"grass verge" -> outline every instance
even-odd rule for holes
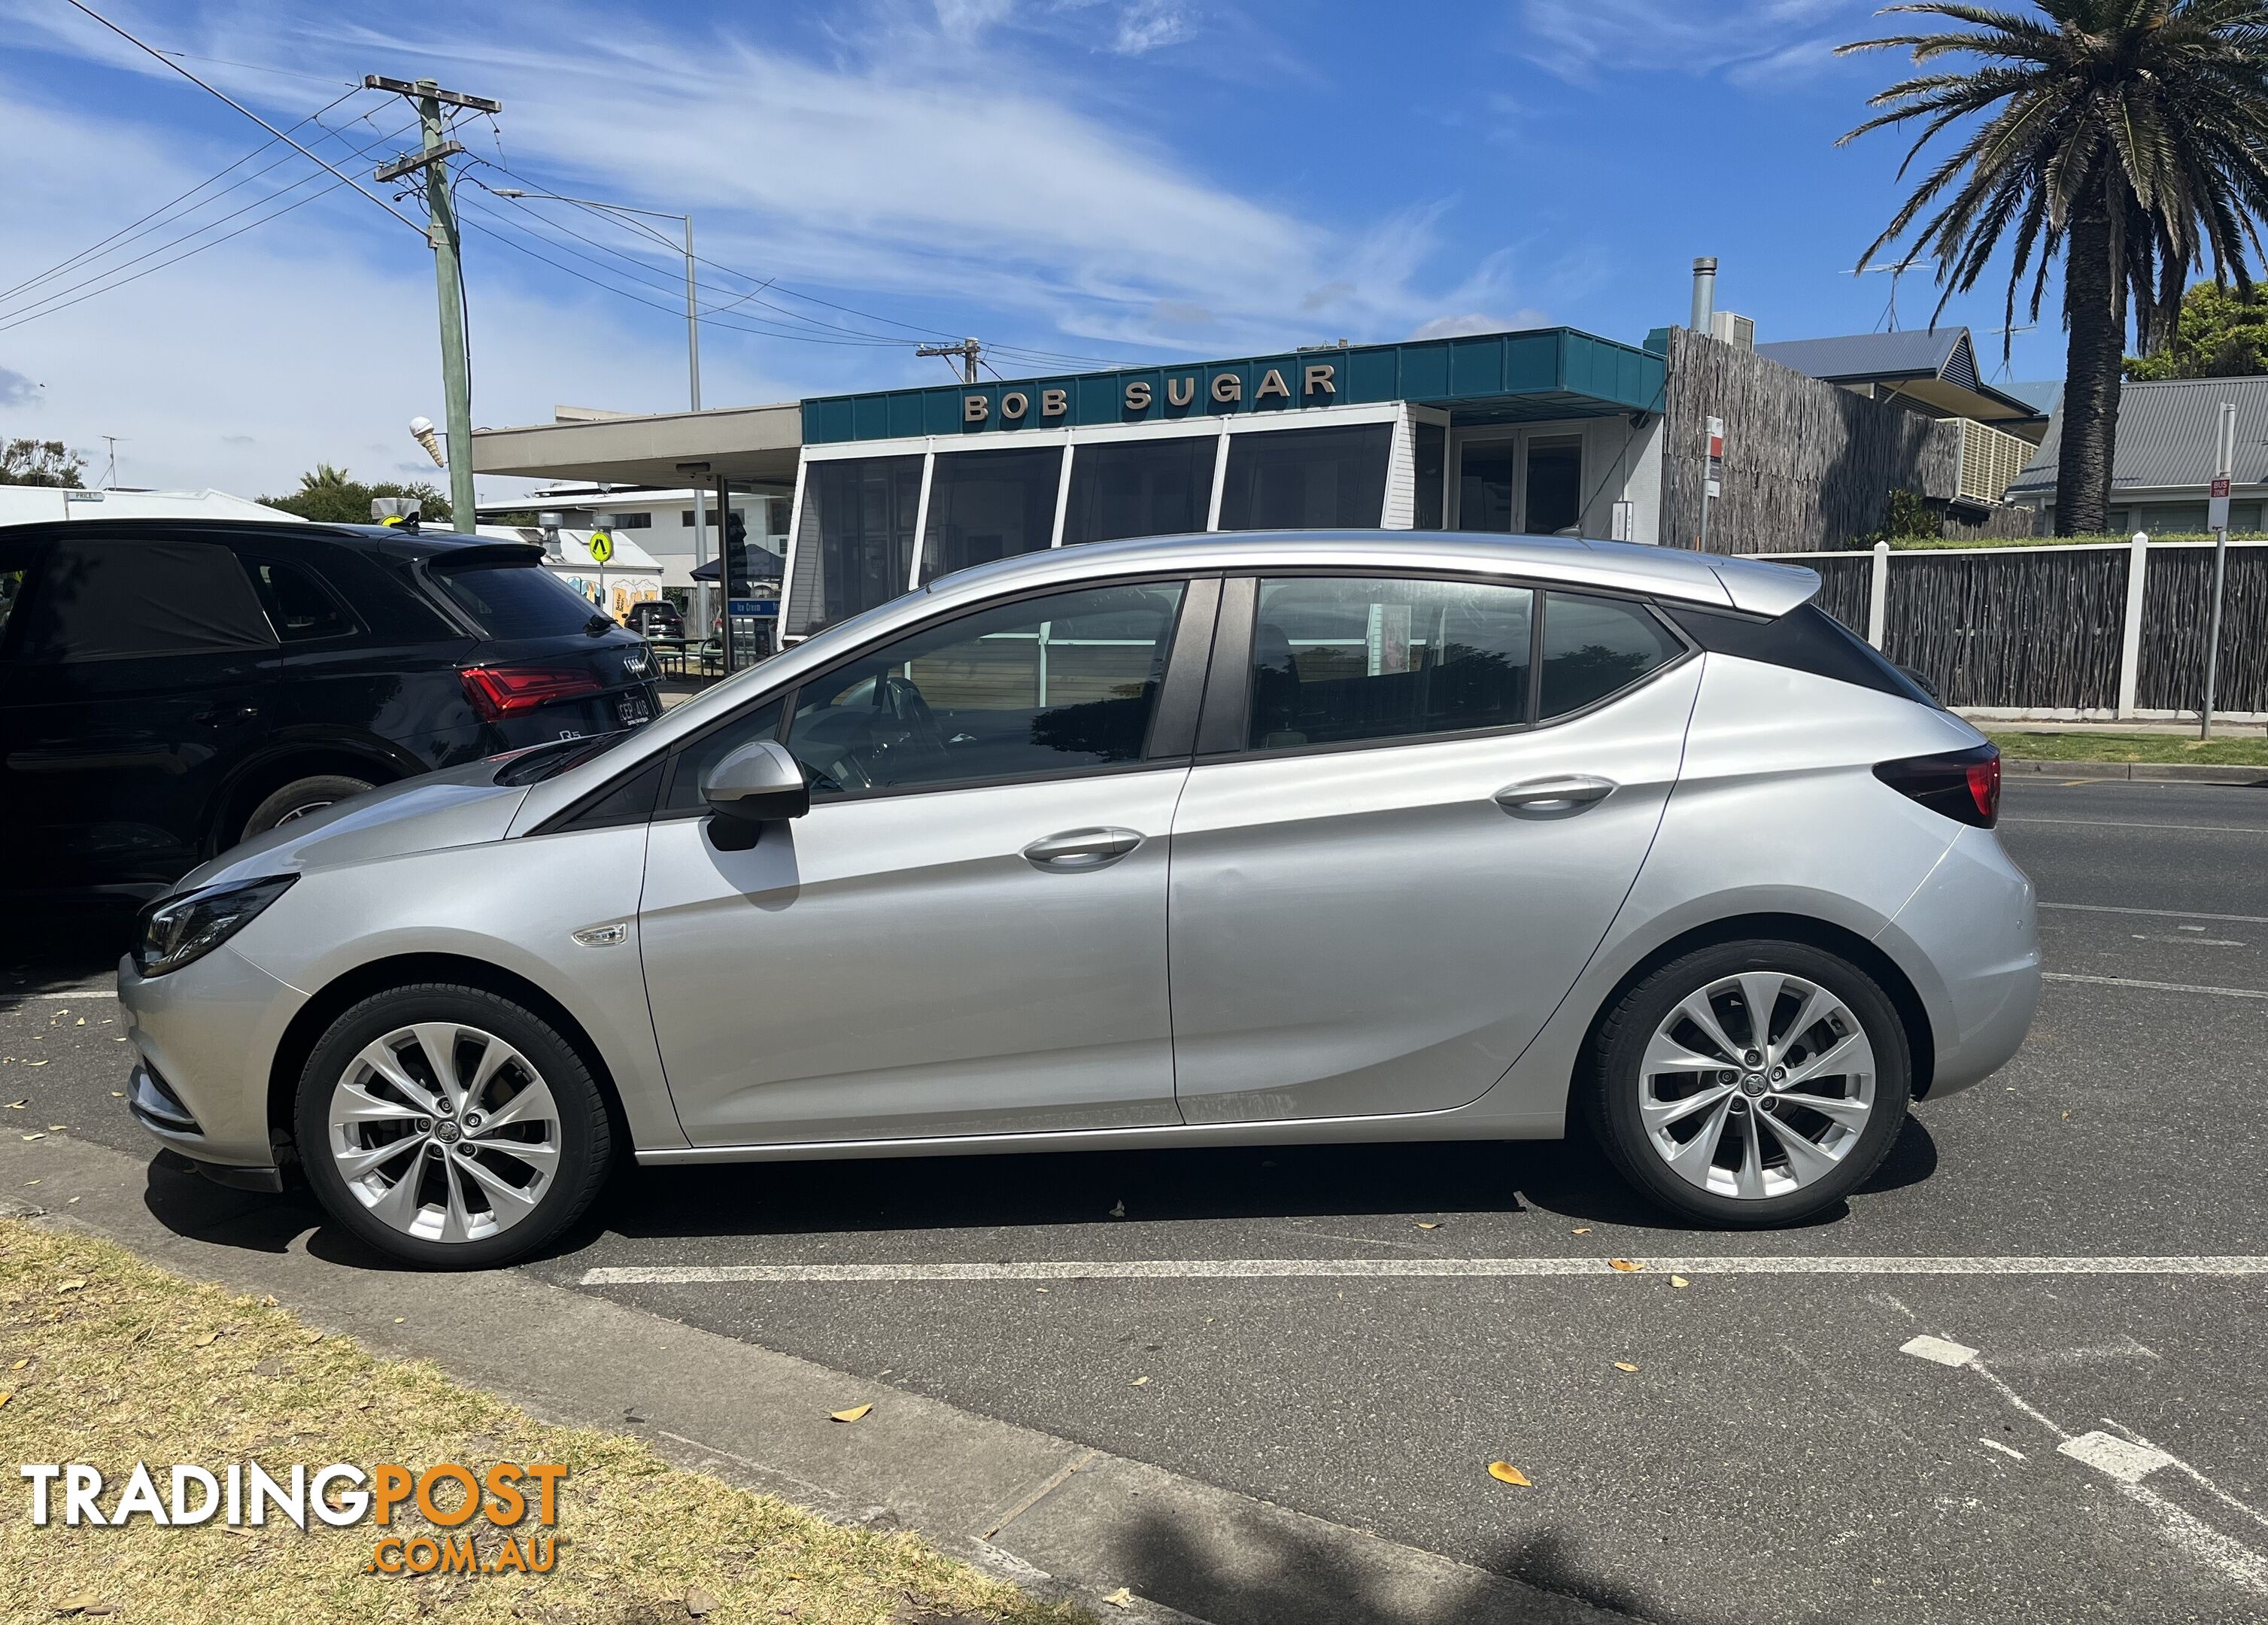
[[[840,1528],[796,1506],[668,1465],[641,1440],[541,1423],[503,1400],[459,1384],[431,1364],[378,1359],[350,1339],[325,1335],[273,1306],[167,1274],[111,1243],[0,1220],[0,1453],[17,1462],[92,1463],[105,1473],[107,1510],[137,1461],[149,1463],[164,1493],[171,1463],[197,1463],[216,1473],[255,1459],[282,1480],[292,1466],[462,1463],[478,1474],[496,1462],[560,1463],[556,1566],[548,1575],[365,1573],[378,1539],[473,1532],[484,1550],[502,1537],[479,1519],[453,1531],[434,1528],[405,1503],[389,1525],[229,1527],[158,1525],[145,1517],[119,1528],[64,1527],[58,1489],[48,1526],[33,1525],[27,1482],[0,1485],[0,1620],[82,1617],[182,1625],[301,1625],[305,1621],[556,1621],[560,1625],[659,1625],[662,1621],[905,1625],[931,1621],[1070,1625],[1087,1616],[1063,1604],[1042,1604],[898,1533]],[[499,1350],[503,1359],[543,1359],[542,1349]],[[460,1492],[447,1486],[436,1496],[445,1514]]]
[[[2217,738],[2202,742],[2192,736],[2155,734],[2127,735],[2084,732],[1987,732],[1987,736],[2011,759],[2146,764],[2187,763],[2211,765],[2268,767],[2268,739],[2260,736]]]

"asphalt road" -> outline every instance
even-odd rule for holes
[[[1625,1194],[1583,1145],[1292,1149],[829,1163],[634,1174],[571,1251],[531,1267],[543,1277],[1005,1417],[1662,1621],[2268,1619],[2268,1277],[2205,1273],[1902,1273],[1867,1259],[2268,1256],[2268,794],[2235,787],[2023,781],[2009,787],[2003,837],[2041,890],[2051,982],[2031,1041],[2010,1067],[1973,1091],[1921,1106],[1888,1163],[1847,1209],[1802,1230],[1726,1237],[1675,1228]],[[82,986],[113,946],[99,930],[0,975],[0,1101],[27,1098],[19,1120],[130,1148],[113,1003]],[[668,1272],[786,1264],[821,1267],[791,1280],[585,1283],[587,1271]],[[1263,1262],[1353,1260],[1483,1274],[1314,1275]],[[1697,1255],[1785,1260],[1786,1274],[1695,1267],[1681,1289],[1668,1261]],[[1068,1259],[1137,1267],[1123,1279],[1066,1279],[1027,1267]],[[1613,1256],[1646,1263],[1638,1273],[1517,1274]],[[1904,1350],[1919,1336],[1978,1351],[1956,1365]],[[1489,1479],[1496,1459],[1520,1466],[1532,1488]]]

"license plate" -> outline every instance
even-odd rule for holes
[[[619,697],[616,705],[619,724],[625,728],[641,725],[652,720],[654,713],[645,698],[632,695]]]

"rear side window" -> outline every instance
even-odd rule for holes
[[[1525,723],[1535,595],[1525,587],[1379,578],[1293,578],[1260,581],[1254,630],[1248,744],[1258,750],[1398,738]]]
[[[40,555],[36,548],[25,543],[0,541],[0,654],[9,648],[8,629],[18,618],[18,606],[24,602]]]
[[[1779,617],[1769,619],[1681,604],[1665,606],[1666,613],[1704,650],[1780,666],[1864,687],[1935,708],[1938,704],[1887,659],[1814,603],[1806,603]]]
[[[293,564],[248,559],[244,561],[262,608],[279,639],[285,643],[305,642],[350,635],[360,630],[352,616],[308,570]]]
[[[571,587],[534,563],[474,565],[452,568],[439,563],[431,566],[431,576],[447,596],[492,639],[509,639],[565,636],[584,631],[600,612]]]
[[[1645,606],[1620,600],[1554,592],[1545,594],[1542,643],[1540,718],[1546,720],[1576,713],[1637,683],[1683,654],[1683,646]]]
[[[56,543],[36,595],[27,603],[25,658],[50,662],[171,655],[271,646],[277,640],[233,551],[212,543],[170,541],[133,542],[95,537]]]

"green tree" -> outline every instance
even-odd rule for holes
[[[1957,145],[1920,180],[1859,264],[1904,239],[1901,264],[1932,260],[1946,300],[1972,289],[2007,248],[2009,324],[2028,280],[2030,314],[2037,319],[2053,268],[2060,260],[2068,353],[2055,517],[2058,535],[2099,532],[2105,527],[2129,311],[2136,313],[2146,355],[2165,347],[2191,271],[2210,260],[2216,277],[2249,293],[2257,222],[2268,205],[2268,0],[2036,0],[2023,11],[1932,0],[1886,10],[1943,17],[1964,27],[1853,42],[1842,51],[1908,48],[1919,71],[1869,100],[1879,113],[1841,138],[1846,143],[1874,129],[1913,123],[1919,131],[1899,171],[1901,181],[1933,139],[1951,129]],[[1936,70],[1944,58],[1965,59],[1965,70]]]
[[[259,498],[260,502],[320,523],[372,523],[372,500],[379,498],[409,498],[418,501],[423,521],[449,523],[452,516],[447,498],[431,484],[388,482],[371,484],[354,480],[347,469],[320,462],[315,469],[300,476],[299,490],[287,496]]]
[[[2268,299],[2257,290],[2244,292],[2207,282],[2193,286],[2183,299],[2169,342],[2154,354],[2126,358],[2124,370],[2128,380],[2156,380],[2268,375]]]
[[[0,484],[76,489],[83,488],[86,462],[84,455],[68,450],[62,441],[17,438],[0,445]]]

